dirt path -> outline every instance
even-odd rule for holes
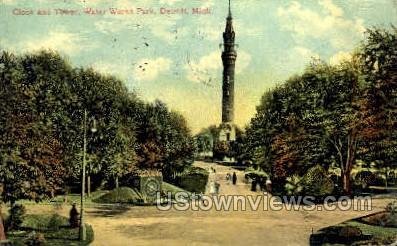
[[[245,180],[244,176],[244,172],[228,167],[219,165],[212,163],[196,162],[195,165],[196,166],[207,169],[210,173],[209,178],[209,183],[216,182],[220,184],[219,194],[222,195],[258,195],[258,193],[252,192],[250,190],[250,186],[243,181]],[[237,181],[236,185],[233,185],[231,180],[227,181],[226,178],[228,172],[232,176],[235,171],[237,177]],[[214,169],[215,173],[210,170]]]
[[[250,209],[246,211],[217,211],[213,209],[209,211],[177,211],[173,209],[166,211],[160,211],[155,207],[100,206],[87,209],[87,222],[93,225],[95,232],[95,240],[93,245],[113,245],[117,246],[130,245],[284,245],[308,245],[308,240],[312,230],[317,230],[323,227],[339,223],[354,217],[358,217],[372,212],[344,211],[288,211],[284,208],[280,211],[254,211]],[[219,166],[214,164],[196,163],[197,166],[207,167],[209,165],[216,169],[216,173],[212,177],[220,183],[220,194],[234,195],[239,194],[258,196],[262,194],[249,191],[249,186],[243,182],[243,172],[236,171],[238,178],[237,185],[227,184],[225,179],[226,173],[232,171],[227,167]],[[373,200],[373,206],[375,211],[382,209],[389,200],[385,199]],[[34,206],[30,210],[39,209],[43,213],[43,207]],[[67,215],[66,208],[60,212]],[[53,209],[49,205],[47,209]]]

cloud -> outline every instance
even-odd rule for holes
[[[303,46],[294,46],[293,48],[286,50],[280,54],[279,59],[275,60],[272,64],[273,70],[279,72],[282,78],[286,78],[290,76],[291,73],[296,73],[301,71],[314,59],[319,59],[320,55],[314,51],[310,49]]]
[[[159,58],[151,59],[142,59],[138,61],[133,73],[137,81],[148,81],[156,79],[160,74],[166,72],[170,70],[172,64],[172,60],[168,58],[164,57],[157,57]]]
[[[319,4],[324,7],[325,10],[331,15],[337,17],[341,17],[343,14],[343,10],[332,2],[332,0],[322,0],[324,1],[320,1]]]
[[[351,60],[352,56],[351,53],[342,51],[338,52],[331,57],[330,57],[329,61],[331,65],[337,65],[343,62]]]
[[[323,0],[318,3],[322,11],[315,11],[311,9],[303,7],[299,2],[295,1],[290,4],[286,7],[279,7],[277,13],[282,29],[292,32],[296,40],[303,42],[308,38],[323,39],[329,42],[335,48],[352,48],[355,44],[355,40],[360,39],[365,29],[362,19],[347,19],[344,15],[343,10],[332,2],[332,0]]]
[[[70,55],[76,54],[76,53],[86,49],[90,49],[96,47],[94,43],[88,42],[83,38],[81,34],[62,31],[50,31],[45,37],[35,38],[22,41],[10,47],[13,50],[27,52],[35,51],[43,49],[49,49],[53,50]]]
[[[108,75],[113,75],[121,79],[127,79],[127,78],[130,73],[131,72],[130,67],[125,64],[111,63],[99,61],[91,65],[91,67],[95,69],[95,70]]]
[[[221,52],[215,51],[211,53],[202,57],[195,61],[188,61],[185,66],[185,70],[188,71],[186,75],[187,79],[193,82],[203,82],[203,80],[207,82],[214,81],[212,80],[221,76],[223,67],[221,57]],[[251,61],[251,55],[244,51],[238,51],[236,63],[236,73],[240,73],[246,69],[249,65]]]
[[[318,54],[311,50],[307,48],[299,46],[295,46],[293,49],[293,53],[297,55],[293,57],[299,57],[301,61],[302,60],[310,60],[314,58],[314,59],[318,59],[321,57]]]

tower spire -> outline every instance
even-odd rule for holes
[[[231,7],[231,0],[229,0],[229,9],[228,7],[229,11],[228,16],[230,18],[232,18]]]

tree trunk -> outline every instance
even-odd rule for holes
[[[90,174],[88,174],[87,179],[87,197],[90,197],[91,191],[91,181]]]
[[[4,227],[4,222],[2,214],[1,205],[0,208],[0,241],[5,240],[6,240],[6,237]]]
[[[119,187],[119,178],[117,175],[115,179],[115,184],[117,190]]]
[[[351,176],[350,171],[346,171],[343,173],[342,174],[343,190],[344,194],[349,195],[351,194],[351,190],[350,177]]]

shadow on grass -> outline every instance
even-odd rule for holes
[[[95,205],[91,208],[93,208],[96,210],[92,211],[89,210],[85,213],[91,216],[100,217],[112,217],[120,215],[130,210],[131,206],[132,205],[118,204],[103,204],[99,205]]]

